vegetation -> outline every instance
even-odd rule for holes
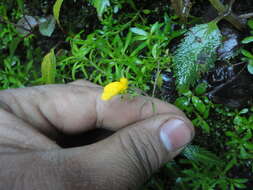
[[[229,5],[224,5],[218,0],[203,1],[199,0],[144,1],[134,0],[110,0],[62,1],[32,0],[28,2],[21,0],[0,1],[0,89],[23,87],[42,84],[64,83],[82,78],[104,86],[123,77],[128,78],[132,91],[128,92],[134,94],[140,89],[141,93],[156,97],[166,101],[169,100],[185,112],[196,128],[196,137],[193,143],[186,148],[182,155],[172,162],[168,163],[145,184],[141,189],[181,189],[210,190],[220,189],[224,190],[249,189],[253,184],[253,109],[252,105],[253,89],[252,83],[253,65],[253,20],[248,18],[253,14],[253,4],[251,0],[245,2],[246,9],[241,8],[242,12],[232,12],[234,6],[241,5],[234,5],[232,0]],[[229,40],[236,40],[225,35],[222,29],[228,27],[239,33],[241,38],[240,47],[228,47]],[[206,13],[200,11],[206,8],[213,10],[218,10],[218,14],[212,15],[211,11]],[[223,59],[219,54],[220,51],[230,54]],[[220,50],[221,46],[227,49]],[[220,69],[220,65],[226,66]]]

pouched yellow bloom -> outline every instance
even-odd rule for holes
[[[125,78],[121,78],[120,81],[110,83],[104,87],[104,89],[103,93],[101,97],[102,100],[106,101],[111,99],[112,97],[124,92],[128,87],[128,80]]]

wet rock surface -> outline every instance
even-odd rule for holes
[[[159,76],[158,81],[157,88],[155,96],[160,98],[164,100],[165,101],[172,103],[176,100],[177,96],[176,86],[175,82],[175,78],[173,72],[162,71]]]
[[[223,104],[229,107],[234,108],[242,108],[250,104],[252,104],[253,90],[253,75],[250,74],[247,70],[245,66],[245,64],[239,64],[235,66],[227,66],[219,67],[211,72],[210,72],[208,76],[208,80],[209,86],[211,90],[208,93],[209,98],[213,100],[216,103]]]
[[[219,60],[227,60],[231,58],[232,58],[238,54],[239,44],[239,38],[240,40],[239,34],[237,31],[231,28],[226,27],[222,27],[224,28],[221,28],[221,32],[223,36],[222,45],[217,49],[218,57]]]

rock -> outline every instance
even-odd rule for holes
[[[232,108],[242,108],[248,106],[248,104],[252,104],[253,92],[253,75],[250,74],[247,70],[245,66],[239,71],[235,71],[238,69],[235,67],[240,67],[243,65],[239,65],[235,66],[230,66],[226,68],[226,67],[222,69],[217,69],[212,73],[210,74],[209,79],[209,84],[213,86],[213,88],[208,94],[209,98],[216,103],[225,105]]]
[[[239,44],[239,33],[234,30],[230,28],[225,27],[221,29],[221,34],[222,32],[223,38],[222,44],[217,50],[218,56],[218,60],[227,60],[231,58],[232,58],[238,54]]]

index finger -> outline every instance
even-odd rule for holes
[[[173,114],[177,117],[181,117],[182,120],[187,120],[182,112],[170,104],[161,101],[157,99],[152,99],[147,97],[141,96],[130,98],[127,96],[122,99],[119,95],[108,101],[102,101],[100,98],[102,92],[102,88],[89,82],[83,81],[78,81],[78,82],[65,85],[47,85],[28,88],[7,90],[0,92],[0,101],[4,102],[12,113],[21,118],[45,134],[58,132],[57,130],[71,134],[82,132],[99,127],[105,128],[111,130],[117,130],[130,124],[143,120],[156,114],[169,113]]]

